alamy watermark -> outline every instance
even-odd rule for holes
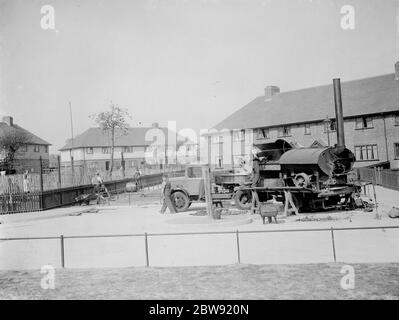
[[[45,5],[41,7],[40,12],[42,15],[40,22],[40,25],[43,30],[54,30],[55,28],[55,10],[53,6],[49,5]]]
[[[340,12],[342,15],[340,23],[342,29],[345,30],[354,30],[355,28],[355,10],[354,6],[350,5],[344,5],[343,7],[342,5]]]
[[[220,130],[212,129],[201,129],[198,132],[188,127],[177,131],[176,121],[168,121],[167,131],[163,128],[155,127],[148,129],[145,135],[145,141],[150,144],[145,150],[145,161],[150,164],[175,164],[202,163],[215,164],[216,166],[229,165],[244,168],[252,159],[252,155],[256,153],[253,143],[253,137],[254,131],[251,129],[239,129],[235,130],[227,129]]]
[[[349,265],[345,265],[341,267],[340,273],[345,275],[341,278],[340,285],[343,290],[351,290],[355,289],[355,270],[353,266]]]
[[[41,278],[40,285],[43,290],[55,289],[55,270],[53,266],[49,265],[45,265],[41,267],[40,273],[45,275]]]

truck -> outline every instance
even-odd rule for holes
[[[190,207],[193,202],[205,202],[205,193],[203,172],[203,168],[209,168],[208,164],[194,164],[186,166],[184,175],[180,177],[174,177],[169,179],[172,187],[172,195],[176,208],[178,212],[186,211]],[[239,175],[233,174],[227,171],[213,171],[210,175],[211,184],[212,188],[211,192],[213,201],[218,202],[222,200],[231,199],[234,192],[234,187],[235,187],[250,180],[247,175]]]

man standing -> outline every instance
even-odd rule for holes
[[[251,187],[254,188],[258,186],[259,186],[260,178],[260,161],[258,157],[254,156],[253,160],[252,171],[252,183]],[[251,209],[252,213],[256,213],[259,208],[259,197],[257,191],[253,189],[252,192],[252,205]]]
[[[137,190],[140,190],[141,188],[141,177],[140,179],[141,175],[139,169],[138,170],[137,166],[134,174],[134,179],[136,184]]]
[[[100,204],[100,200],[102,200],[106,201],[102,194],[103,192],[109,197],[110,195],[107,189],[104,184],[104,182],[99,172],[97,172],[93,182],[94,186],[94,191],[97,197],[97,204]]]
[[[166,209],[167,207],[171,213],[176,213],[175,205],[174,204],[171,193],[171,183],[169,182],[169,178],[165,175],[163,176],[163,180],[162,187],[163,185],[162,192],[162,207],[160,211],[160,213],[165,213]]]

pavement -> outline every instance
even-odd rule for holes
[[[223,216],[221,221],[215,222],[204,216],[193,215],[204,208],[204,204],[193,204],[189,212],[174,214],[160,214],[159,197],[156,192],[145,196],[137,195],[130,207],[123,201],[127,199],[120,198],[115,205],[108,206],[72,207],[39,212],[0,216],[0,238],[17,237],[69,236],[127,234],[141,234],[141,236],[116,238],[65,238],[65,267],[76,268],[141,266],[146,264],[144,233],[166,233],[232,231],[228,234],[148,236],[149,262],[151,266],[172,266],[219,265],[237,263],[239,256],[242,263],[255,264],[318,263],[332,262],[334,258],[331,231],[288,232],[294,229],[306,229],[399,226],[399,219],[390,219],[387,214],[391,207],[398,204],[399,192],[381,188],[377,188],[378,213],[382,215],[380,219],[376,219],[376,211],[366,213],[361,210],[328,212],[278,218],[279,224],[262,224],[259,215],[244,214],[237,216]],[[399,229],[334,231],[336,260],[340,262],[399,262]],[[60,238],[45,240],[0,240],[0,269],[36,269],[48,263],[60,268]],[[239,254],[237,248],[236,230],[240,230],[239,239]],[[258,233],[265,230],[284,231],[272,233]],[[256,231],[256,233],[240,233],[243,231]]]

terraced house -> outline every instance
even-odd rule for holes
[[[9,116],[4,116],[0,122],[0,135],[12,132],[22,133],[26,138],[28,142],[27,144],[17,150],[13,164],[14,169],[19,173],[21,173],[26,170],[29,170],[31,172],[39,172],[40,168],[40,163],[39,159],[42,158],[42,164],[44,169],[49,167],[49,147],[51,144],[27,130],[23,128],[15,123],[13,117]],[[0,163],[4,155],[5,154],[0,154]]]
[[[252,146],[273,142],[280,138],[296,145],[305,147],[334,145],[336,141],[336,129],[335,125],[333,83],[326,85],[287,92],[280,92],[279,86],[266,86],[264,95],[256,98],[221,122],[214,127],[216,131],[209,139],[210,146],[207,160],[220,168],[230,168],[238,165],[237,160],[241,158],[248,149],[248,142]],[[395,66],[395,73],[378,76],[357,80],[342,82],[342,94],[344,118],[345,138],[347,147],[355,153],[356,159],[355,167],[375,165],[379,165],[394,169],[399,169],[399,61]],[[233,145],[245,140],[248,141],[240,147],[235,147],[228,159],[223,158],[224,145]],[[245,135],[251,135],[250,139],[244,139]]]

